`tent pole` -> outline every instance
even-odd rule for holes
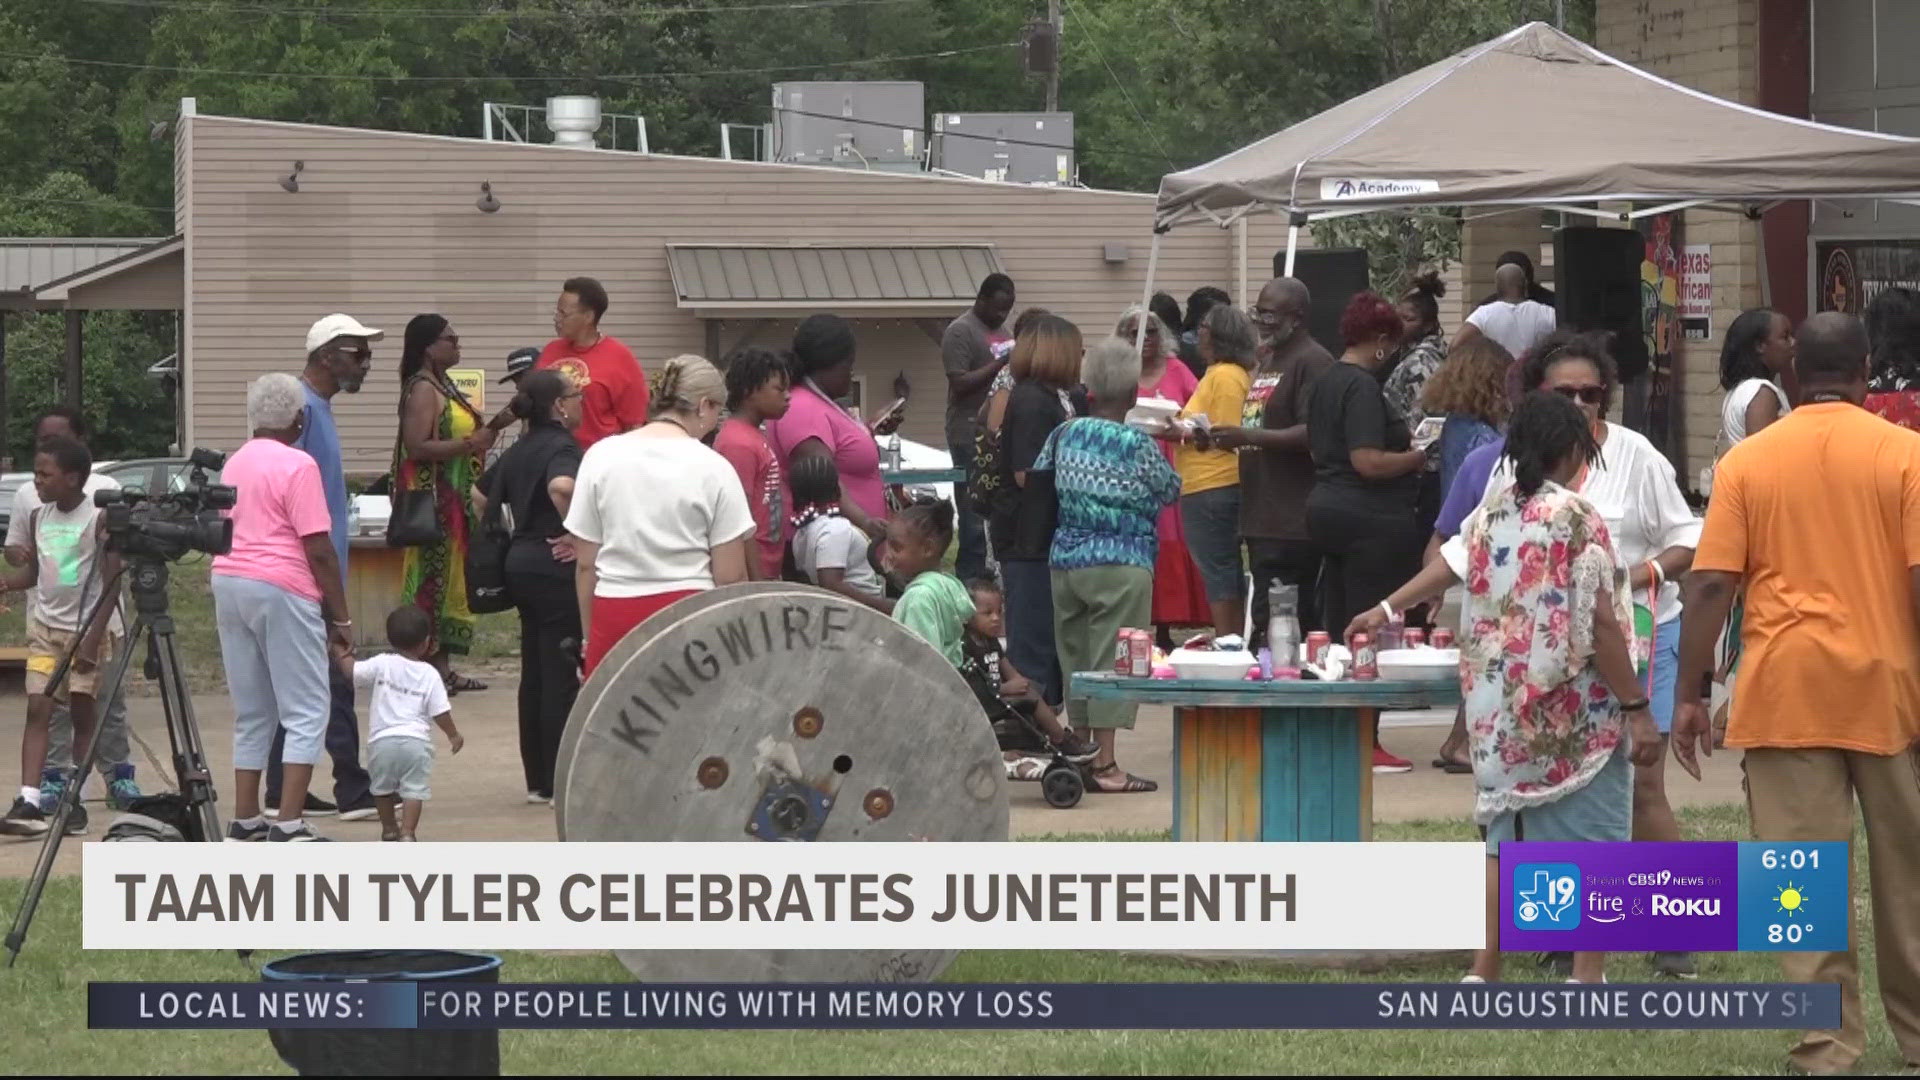
[[[1761,307],[1771,308],[1773,303],[1770,285],[1770,275],[1768,263],[1764,223],[1761,210],[1754,208],[1747,211],[1747,215],[1754,225],[1756,238],[1756,253],[1758,264],[1758,278]]]
[[[1148,310],[1152,298],[1157,267],[1164,230],[1155,229],[1151,245],[1145,285],[1143,291],[1141,305],[1143,311]],[[1143,317],[1136,320],[1136,338],[1134,343],[1136,352],[1144,347],[1144,337],[1147,324],[1147,320]]]
[[[1249,277],[1247,268],[1248,246],[1248,228],[1243,218],[1234,224],[1235,232],[1236,261],[1235,278],[1239,305],[1243,307],[1250,306],[1249,287]]]
[[[1289,219],[1288,241],[1284,264],[1284,271],[1283,276],[1290,277],[1294,275],[1300,228],[1308,221],[1306,215],[1298,212],[1292,212]]]

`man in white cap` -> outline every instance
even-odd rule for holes
[[[332,539],[344,579],[347,567],[349,504],[343,455],[331,403],[336,393],[358,393],[370,369],[372,357],[371,343],[383,339],[384,331],[368,327],[346,314],[331,314],[315,322],[306,334],[306,362],[302,377],[306,395],[301,434],[292,445],[313,457],[320,471],[332,522]],[[306,816],[324,816],[337,812],[342,820],[372,819],[377,813],[370,789],[370,777],[359,761],[359,734],[353,684],[331,663],[331,709],[324,742],[333,764],[334,803],[309,793],[303,811]],[[278,810],[284,730],[276,730],[266,777],[265,806],[270,810]]]

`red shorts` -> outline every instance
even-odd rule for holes
[[[635,597],[615,598],[595,595],[592,600],[591,618],[583,660],[586,673],[590,676],[602,658],[630,631],[655,614],[678,600],[695,595],[698,590],[682,590]]]

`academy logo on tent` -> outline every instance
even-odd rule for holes
[[[1327,200],[1376,199],[1435,193],[1440,189],[1438,181],[1422,179],[1368,179],[1340,178],[1321,180],[1321,198]]]

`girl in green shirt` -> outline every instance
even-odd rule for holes
[[[890,522],[885,551],[887,568],[908,585],[894,607],[893,617],[941,652],[958,670],[964,659],[962,646],[965,627],[976,611],[968,591],[957,578],[939,568],[954,536],[954,507],[947,501],[914,504],[895,515]]]

